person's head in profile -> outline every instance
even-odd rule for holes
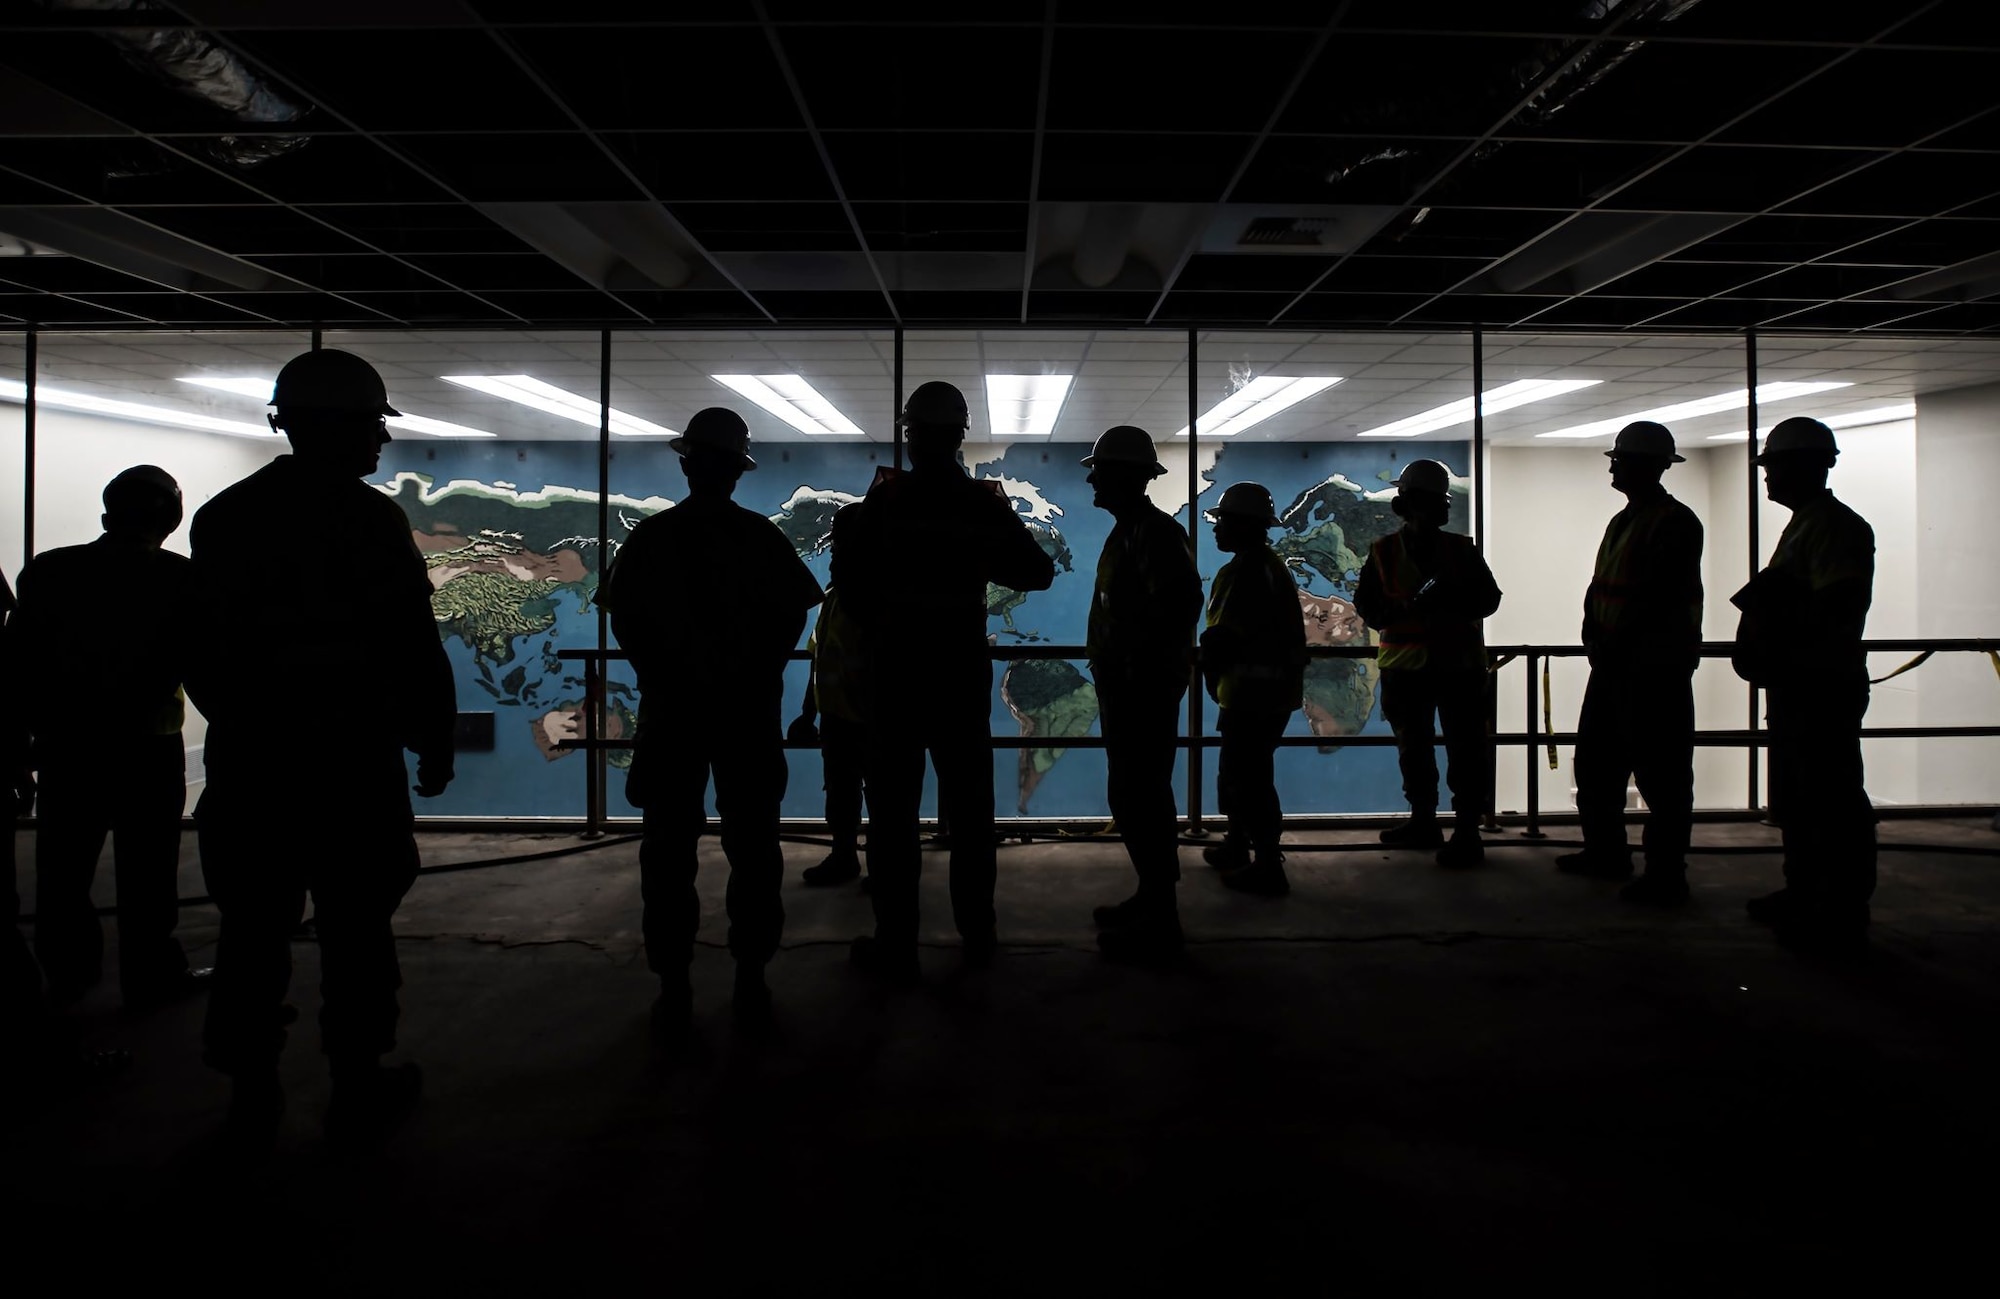
[[[1169,471],[1159,462],[1151,435],[1137,426],[1121,425],[1106,430],[1097,440],[1090,455],[1079,462],[1090,471],[1085,481],[1093,488],[1095,506],[1117,516],[1146,502],[1148,483]]]
[[[1398,493],[1391,500],[1392,511],[1408,525],[1418,531],[1436,531],[1442,529],[1450,518],[1450,468],[1438,460],[1415,460],[1406,465],[1394,483]]]
[[[962,392],[952,384],[941,381],[931,381],[920,385],[911,393],[899,418],[905,434],[905,445],[912,470],[921,473],[958,466],[957,456],[969,423],[969,410]]]
[[[273,429],[285,433],[299,461],[341,476],[364,477],[379,468],[381,449],[391,441],[385,419],[401,415],[388,401],[383,379],[371,364],[351,353],[335,349],[319,349],[292,358],[278,374],[270,404],[277,409],[268,417]]]
[[[179,483],[162,468],[152,465],[139,465],[125,470],[113,478],[103,490],[101,524],[107,536],[118,541],[157,548],[179,527],[183,517],[183,500]]]
[[[747,424],[735,411],[722,407],[708,407],[697,412],[688,422],[682,434],[669,444],[679,457],[682,470],[688,482],[690,496],[730,498],[742,474],[757,467],[748,450],[750,435]]]
[[[1611,449],[1606,451],[1612,488],[1629,497],[1644,496],[1660,486],[1662,478],[1671,465],[1686,460],[1678,451],[1671,431],[1655,421],[1634,421],[1619,431]]]
[[[1782,421],[1772,429],[1755,461],[1764,471],[1767,497],[1775,503],[1793,509],[1825,492],[1830,471],[1836,462],[1839,452],[1831,427],[1812,417],[1796,416]]]
[[[1269,545],[1268,530],[1279,525],[1270,491],[1256,482],[1240,482],[1226,489],[1216,505],[1204,515],[1214,526],[1214,544],[1223,553],[1244,553]]]

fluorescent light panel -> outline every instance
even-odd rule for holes
[[[1481,397],[1482,413],[1488,415],[1592,386],[1602,381],[1591,379],[1536,379],[1512,382],[1484,392]],[[1466,397],[1378,428],[1358,433],[1357,437],[1413,437],[1471,422],[1475,415],[1473,398]]]
[[[1536,434],[1538,438],[1579,439],[1613,435],[1631,422],[1645,420],[1665,423],[1743,408],[1747,405],[1748,393],[1747,389],[1730,392],[1558,430]],[[1758,405],[1763,405],[1849,386],[1849,381],[1826,382],[1782,382],[1760,385],[1756,390]]]
[[[179,382],[261,399],[267,404],[273,393],[275,380],[270,378],[201,375],[180,377]]]
[[[267,425],[223,419],[177,409],[98,397],[37,384],[35,396],[38,406],[74,410],[141,422],[242,436],[271,438],[278,436]],[[0,379],[0,400],[26,403],[26,385],[21,381]]]
[[[863,432],[801,376],[795,374],[764,375],[712,375],[711,378],[743,396],[798,430],[808,435],[866,436]]]
[[[1824,418],[1822,422],[1833,429],[1868,426],[1914,419],[1917,407],[1914,402],[1891,405]],[[1750,435],[1744,431],[1738,431],[1709,435],[1708,441],[1746,441]],[[1757,431],[1759,438],[1768,435],[1773,426],[1766,426]]]
[[[594,427],[599,425],[602,418],[600,404],[530,376],[517,374],[478,376],[440,376],[446,381]],[[614,433],[627,436],[677,436],[676,431],[612,408],[609,412],[609,428]]]
[[[1341,382],[1342,377],[1301,377],[1264,375],[1254,378],[1199,417],[1195,425],[1204,429],[1203,436],[1230,437]],[[1190,436],[1192,426],[1181,429],[1175,437]]]
[[[994,439],[1045,437],[1051,434],[1073,382],[1072,375],[1043,374],[1031,375],[990,374],[985,376],[991,433]]]
[[[454,438],[497,438],[498,434],[428,417],[407,415],[386,418],[386,422],[393,428],[439,437]],[[182,376],[181,382],[259,399],[268,404],[275,380],[252,377],[207,376]]]

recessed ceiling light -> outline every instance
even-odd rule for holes
[[[1196,422],[1204,437],[1225,437],[1232,436],[1341,382],[1342,377],[1299,377],[1266,375],[1256,377],[1201,415]],[[1190,436],[1190,428],[1184,426],[1175,437]]]
[[[181,377],[179,381],[185,383],[261,399],[268,404],[273,392],[275,380],[270,378],[202,375]]]
[[[1822,422],[1830,428],[1858,427],[1909,420],[1915,417],[1917,408],[1914,402],[1886,406],[1824,418]],[[1710,435],[1708,441],[1746,441],[1750,437],[1746,431],[1738,430],[1730,432]],[[1774,425],[1758,429],[1759,438],[1768,435]]]
[[[384,418],[391,427],[432,436],[452,438],[497,438],[498,434],[427,417],[407,415]],[[274,380],[253,377],[205,376],[180,377],[181,382],[255,398],[269,403]]]
[[[1535,435],[1539,438],[1579,439],[1613,435],[1631,422],[1645,420],[1660,422],[1691,418],[1742,408],[1747,405],[1748,390],[1744,389]],[[1756,393],[1759,406],[1852,385],[1844,381],[1829,382],[1781,382],[1759,385]]]
[[[711,378],[743,396],[798,430],[809,435],[866,436],[862,431],[802,377],[795,374],[761,375],[712,375]]]
[[[1594,385],[1602,381],[1592,379],[1570,380],[1537,379],[1512,382],[1482,393],[1482,414],[1489,415]],[[1474,419],[1474,403],[1472,397],[1466,397],[1404,419],[1355,435],[1359,437],[1412,437],[1470,422]]]
[[[446,381],[594,427],[599,425],[603,417],[600,404],[525,374],[477,376],[440,376]],[[610,431],[625,436],[677,436],[676,431],[612,408],[608,414]]]
[[[994,439],[1047,436],[1051,434],[1073,381],[1073,376],[1052,374],[1031,375],[990,374],[985,376],[991,433]]]
[[[35,393],[36,405],[100,414],[123,419],[242,436],[270,438],[279,436],[266,425],[223,419],[182,410],[105,398],[49,387],[38,383]],[[0,379],[0,400],[26,403],[26,385],[21,381]]]

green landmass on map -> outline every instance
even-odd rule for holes
[[[1099,713],[1095,686],[1073,665],[1063,660],[1017,660],[1009,663],[1001,679],[1001,696],[1018,724],[1021,737],[1071,738],[1088,734]],[[1033,791],[1067,750],[1063,747],[1035,747],[1020,750],[1017,812],[1026,814]]]
[[[987,592],[987,612],[989,617],[1000,617],[1003,621],[1002,632],[1028,642],[1048,639],[1036,630],[1023,631],[1015,623],[1014,614],[1027,600],[1027,593],[989,582]],[[1073,571],[1073,558],[1065,536],[1052,524],[1035,518],[1023,518],[1023,522],[1045,553],[1051,557],[1060,573]]]

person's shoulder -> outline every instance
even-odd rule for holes
[[[1185,548],[1188,542],[1188,532],[1184,525],[1173,515],[1156,507],[1150,507],[1141,518],[1147,536],[1162,545],[1171,539]]]
[[[1874,536],[1872,526],[1864,517],[1844,502],[1829,494],[1828,500],[1830,504],[1827,514],[1830,523],[1845,535],[1853,537],[1865,537],[1872,543]]]

